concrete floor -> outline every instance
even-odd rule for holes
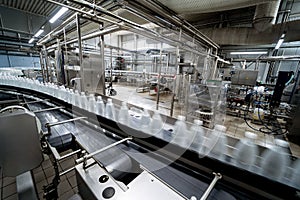
[[[117,95],[111,97],[140,107],[145,108],[149,110],[156,110],[156,95],[149,95],[149,92],[139,93],[136,92],[136,86],[127,85],[113,84],[113,88],[117,91]],[[226,134],[232,137],[238,138],[239,139],[244,137],[245,131],[249,131],[257,134],[258,135],[256,143],[262,146],[267,146],[274,143],[274,136],[270,134],[265,134],[259,131],[256,131],[252,129],[247,125],[242,117],[237,117],[229,115],[226,115],[224,124],[227,128]],[[166,115],[170,115],[171,101],[172,94],[160,94],[160,100],[158,108],[158,112]],[[293,156],[300,157],[300,146],[296,144],[290,143],[290,148]],[[174,112],[173,117],[177,118],[178,115],[184,115],[184,110],[180,106],[175,103],[174,108]],[[250,119],[248,122],[253,128],[258,129],[263,126],[252,123]]]

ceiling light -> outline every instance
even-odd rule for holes
[[[45,30],[41,29],[32,37],[36,37],[35,38],[40,36],[44,31]]]
[[[48,21],[51,23],[53,23],[65,13],[68,9],[69,8],[63,7]]]
[[[281,39],[279,39],[275,47],[276,50],[278,50],[282,44],[284,40],[282,37]]]
[[[122,55],[119,57],[126,58],[132,58],[132,56],[128,55]]]
[[[29,44],[33,42],[34,40],[34,38],[31,38],[28,42]]]
[[[283,33],[277,43],[275,47],[275,50],[278,50],[284,41],[285,33]]]
[[[152,54],[154,55],[150,55],[150,57],[160,57],[160,55],[161,54]],[[164,57],[167,55],[163,54],[161,56]]]
[[[231,55],[255,55],[262,54],[266,54],[269,52],[265,51],[249,52],[251,51],[247,52],[230,52]]]

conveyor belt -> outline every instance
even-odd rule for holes
[[[98,131],[87,126],[82,123],[83,122],[71,122],[51,127],[51,135],[47,137],[49,144],[57,149],[65,149],[72,146],[72,141],[73,137],[75,138],[77,143],[84,149],[89,153],[91,153],[104,147],[116,141],[104,135],[104,133],[98,130]],[[107,167],[111,172],[113,177],[120,177],[124,171],[129,171],[132,165],[131,160],[128,156],[117,147],[114,147],[100,154],[99,154],[94,157],[97,161]],[[41,112],[36,114],[39,119],[43,125],[50,122],[62,121],[66,120],[71,119],[71,117],[57,110],[53,111]],[[32,104],[28,104],[29,110],[36,110],[49,108],[42,103],[36,103]],[[43,126],[43,131],[47,132],[47,129]]]
[[[118,179],[122,174],[138,172],[132,167],[132,158],[149,170],[154,172],[154,174],[178,191],[187,197],[192,196],[201,196],[207,188],[209,184],[199,180],[163,163],[132,148],[129,148],[125,145],[121,145],[122,149],[115,147],[95,156],[94,159],[110,169],[111,164],[113,168],[112,175]],[[91,153],[104,147],[116,141],[115,140],[106,136],[103,132],[91,128],[81,122],[72,122],[56,126],[51,128],[51,136],[47,138],[49,143],[57,148],[67,144],[73,135],[76,139],[76,140],[86,151]],[[48,122],[53,122],[53,120],[62,121],[72,118],[71,117],[56,110],[54,111],[50,111],[37,113],[37,116],[43,125]],[[217,197],[222,195],[223,199],[233,200],[237,199],[223,190],[214,190],[212,196],[208,199],[220,199]],[[47,106],[42,103],[34,103],[27,106],[32,110],[37,110],[47,108]],[[171,140],[171,135],[162,132],[157,135],[167,140]],[[47,131],[44,127],[43,131]],[[113,164],[117,162],[117,165]]]
[[[223,163],[219,161],[207,157],[199,159],[198,155],[195,152],[187,151],[179,158],[170,165],[164,165],[165,161],[169,158],[167,155],[174,152],[164,152],[159,155],[154,154],[150,155],[144,154],[150,148],[160,148],[168,139],[166,135],[160,135],[164,137],[162,141],[156,138],[148,138],[143,142],[144,139],[136,138],[130,146],[121,145],[112,152],[102,157],[96,157],[99,162],[104,163],[106,158],[110,159],[115,156],[117,160],[125,156],[114,155],[114,151],[120,152],[128,157],[137,161],[150,170],[158,169],[153,172],[161,179],[183,194],[187,197],[194,195],[198,197],[202,196],[203,192],[212,179],[208,172],[212,170],[216,172],[224,172],[224,179],[220,180],[209,198],[216,199],[265,199],[275,197],[278,199],[284,199],[281,197],[288,197],[295,198],[295,189],[281,183],[273,181],[254,173],[250,173],[237,168],[227,163]],[[115,141],[114,139],[108,137],[100,131],[80,122],[72,123],[64,124],[63,127],[70,131],[76,138],[82,147],[92,152]],[[96,116],[101,120],[104,120],[99,123],[112,131],[115,129],[109,129],[111,127],[115,128],[115,122],[112,122],[100,116]],[[51,120],[51,114],[58,119],[64,119],[65,114],[58,111],[49,111]],[[123,136],[127,135],[118,130],[117,135]],[[86,116],[89,112],[78,110]],[[246,183],[250,186],[248,189]],[[139,148],[141,144],[143,148]],[[157,169],[157,166],[162,168]],[[204,171],[202,168],[206,168]],[[89,120],[93,122],[90,118]]]

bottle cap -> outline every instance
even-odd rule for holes
[[[203,121],[196,119],[194,120],[194,124],[201,126],[203,125]]]
[[[185,121],[185,116],[179,115],[178,116],[178,120],[183,121]]]
[[[102,98],[101,96],[97,96],[97,100],[99,101],[103,99]]]
[[[108,103],[112,103],[112,99],[110,98],[108,99],[107,100]]]
[[[214,129],[222,132],[226,132],[226,127],[222,125],[217,125],[219,124],[215,125]]]
[[[81,92],[81,95],[84,96],[85,94],[85,92]]]
[[[89,94],[90,97],[94,97],[94,94]]]
[[[254,139],[253,140],[257,139],[257,134],[247,131],[245,133],[245,137],[250,139]]]

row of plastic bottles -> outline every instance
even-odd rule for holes
[[[280,181],[288,183],[297,188],[300,188],[300,162],[299,158],[295,163],[291,163],[289,152],[287,150],[288,142],[279,139],[275,139],[275,144],[265,150],[260,157],[258,147],[255,143],[257,136],[256,134],[249,132],[245,132],[245,137],[238,142],[234,148],[230,162],[232,164],[241,168],[258,173],[273,180]],[[220,160],[226,163],[227,147],[227,138],[224,133],[226,132],[226,127],[217,124],[214,129],[210,134],[206,136],[205,131],[201,126],[203,121],[195,120],[189,131],[188,129],[183,116],[178,116],[178,119],[174,125],[173,140],[172,142],[183,147],[194,149],[201,155],[205,154]]]
[[[147,110],[129,109],[126,102],[122,102],[121,108],[117,111],[111,99],[108,99],[106,105],[103,101],[101,96],[95,97],[93,93],[88,96],[83,92],[74,91],[63,86],[58,86],[51,83],[42,83],[36,80],[26,78],[11,76],[7,74],[0,74],[0,84],[5,85],[10,85],[34,90],[54,96],[64,101],[81,108],[119,122],[121,124],[146,132],[152,135],[159,134],[163,129],[163,121],[159,113],[155,112],[151,118]],[[272,147],[265,150],[261,156],[261,163],[256,159],[259,158],[258,151],[258,146],[254,143],[257,135],[250,132],[246,132],[245,137],[238,142],[232,154],[232,158],[231,163],[246,170],[254,170],[255,166],[259,165],[260,172],[259,173],[274,180],[282,180],[288,176],[286,172],[292,167],[292,176],[288,178],[293,186],[300,188],[300,160],[296,161],[293,166],[289,167],[291,164],[287,150],[288,142],[276,139],[275,143]],[[227,128],[221,125],[216,125],[213,131],[209,135],[205,136],[205,132],[202,126],[203,122],[199,120],[194,120],[194,124],[188,130],[184,116],[179,116],[175,124],[173,129],[171,142],[176,144],[184,148],[191,148],[203,155],[208,155],[225,162],[227,153],[227,138],[225,134]]]

